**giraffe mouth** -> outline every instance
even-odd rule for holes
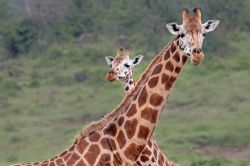
[[[201,63],[201,62],[204,58],[204,54],[202,52],[198,54],[193,54],[191,57],[191,64],[193,65],[197,65]]]
[[[106,78],[110,81],[111,81],[111,82],[116,80],[117,79],[113,72],[109,72],[106,74]]]

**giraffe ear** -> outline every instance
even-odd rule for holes
[[[112,56],[106,56],[105,59],[107,64],[111,67],[112,67],[112,63],[114,59]]]
[[[171,23],[166,24],[167,29],[171,32],[169,33],[172,33],[174,35],[178,35],[179,34],[180,26],[181,25],[179,25],[175,22]]]
[[[211,32],[212,31],[217,27],[220,22],[220,20],[208,20],[206,23],[202,24],[205,29],[206,32]]]
[[[132,59],[131,62],[131,66],[132,68],[139,64],[142,60],[144,56],[142,55],[138,55]]]

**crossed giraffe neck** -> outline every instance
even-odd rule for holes
[[[25,164],[26,166],[41,165],[55,165],[53,166],[65,165],[69,166],[74,165],[95,165],[99,166],[104,165],[140,165],[137,161],[138,157],[146,146],[150,139],[170,91],[171,88],[174,83],[187,59],[187,56],[183,55],[179,47],[179,40],[177,38],[167,45],[149,66],[144,73],[141,79],[137,84],[132,92],[126,97],[122,103],[127,103],[130,98],[134,99],[126,105],[126,109],[122,111],[119,108],[99,121],[91,124],[80,135],[71,147],[59,155],[56,156],[49,160],[41,162]],[[157,162],[156,160],[157,165],[172,165],[169,163],[164,163],[164,159],[162,155]],[[155,160],[154,158],[146,158],[142,159],[144,163]],[[153,153],[150,151],[145,151],[148,153]],[[23,166],[21,164],[15,166]]]
[[[146,166],[153,165],[159,165],[158,161],[160,161],[160,165],[161,164],[165,163],[166,165],[177,166],[178,166],[178,164],[168,159],[164,154],[159,147],[157,143],[153,137],[151,137],[147,144],[138,157],[136,163],[138,165],[142,165]],[[131,69],[128,74],[127,79],[117,79],[123,84],[123,88],[126,95],[130,93],[134,87],[135,85],[135,78]],[[118,70],[117,72],[119,73],[120,71]]]

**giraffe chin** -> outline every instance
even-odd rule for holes
[[[192,65],[199,65],[204,58],[204,54],[202,53],[198,53],[200,54],[194,54],[192,55],[190,60]]]

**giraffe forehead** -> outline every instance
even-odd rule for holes
[[[187,23],[184,27],[184,29],[188,32],[194,33],[197,32],[195,33],[200,32],[202,31],[202,26],[199,22],[192,20],[191,21]]]

